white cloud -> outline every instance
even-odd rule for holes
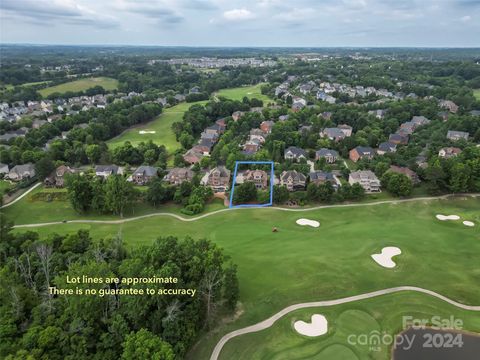
[[[226,11],[223,13],[223,17],[227,20],[234,21],[240,21],[249,20],[255,18],[255,14],[248,10],[244,8],[240,9],[234,9]]]
[[[310,8],[304,8],[300,9],[298,8],[294,8],[290,10],[291,11],[281,13],[274,16],[274,18],[279,20],[286,21],[290,21],[294,22],[303,20],[314,17],[315,15],[315,10]]]
[[[472,19],[470,15],[467,15],[462,17],[459,19],[463,22],[468,22],[472,20],[470,19]]]

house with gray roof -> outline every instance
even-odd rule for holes
[[[287,190],[289,191],[304,190],[306,185],[306,176],[303,174],[295,170],[291,170],[289,171],[283,171],[280,176],[280,183],[282,186],[286,186]]]
[[[461,139],[468,140],[469,136],[469,134],[468,132],[458,131],[449,130],[447,133],[447,139],[454,141],[461,140]]]
[[[349,182],[351,186],[357,183],[368,193],[377,192],[381,192],[381,185],[380,181],[372,171],[368,170],[359,171],[351,172],[349,176]]]
[[[143,166],[138,167],[128,180],[131,180],[134,184],[142,186],[147,184],[152,180],[157,177],[158,177],[158,173],[157,168],[149,166],[145,166],[141,165]]]
[[[323,158],[327,161],[326,162],[331,164],[336,162],[339,156],[337,151],[329,149],[324,148],[318,149],[315,154],[315,160],[319,160]]]
[[[379,155],[383,155],[387,153],[392,153],[396,152],[397,146],[395,143],[389,142],[383,142],[379,144],[379,146],[377,152]]]
[[[14,166],[9,172],[8,174],[8,178],[13,181],[20,181],[26,179],[31,178],[35,176],[35,169],[34,164],[30,163],[26,163],[28,164],[18,165]]]
[[[289,147],[285,150],[284,155],[285,160],[292,160],[297,162],[301,160],[302,158],[306,160],[308,156],[305,150],[302,149],[297,147],[292,146],[290,147]]]
[[[103,177],[105,180],[108,176],[117,174],[119,175],[123,174],[123,169],[120,167],[116,165],[97,165],[95,168],[95,172],[96,176]]]

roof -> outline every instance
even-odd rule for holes
[[[212,169],[210,173],[213,174],[214,172],[218,172],[220,177],[229,177],[230,175],[230,170],[226,169],[225,166],[219,166],[213,169]]]
[[[116,165],[97,165],[95,168],[95,172],[111,172],[116,173],[118,170],[118,166]]]
[[[306,181],[306,176],[302,173],[298,172],[295,170],[291,170],[287,171],[283,171],[280,176],[281,179],[283,180],[288,178],[291,177],[295,180],[298,181]]]
[[[311,180],[319,180],[330,181],[334,181],[334,177],[332,173],[328,172],[318,171],[314,172],[311,172],[309,175]]]
[[[31,163],[26,163],[28,164],[18,165],[14,166],[10,171],[18,174],[22,174],[27,172],[31,172],[35,169],[33,164]]]
[[[351,179],[358,180],[367,180],[378,181],[378,179],[374,173],[372,171],[368,170],[363,170],[359,171],[351,172],[349,176],[353,178]]]
[[[299,156],[307,157],[307,155],[306,151],[302,149],[297,147],[292,146],[285,149],[285,155],[287,152],[291,152],[295,157],[301,157]]]
[[[359,155],[365,155],[374,154],[374,149],[370,147],[357,146],[357,147],[353,149],[356,150]]]
[[[149,166],[143,166],[143,165],[138,168],[137,168],[133,174],[134,175],[140,175],[150,177],[157,176],[157,169],[153,167]]]
[[[447,138],[463,138],[468,139],[469,135],[469,133],[468,132],[458,131],[448,130],[447,134]]]
[[[338,152],[334,150],[323,148],[320,149],[316,151],[316,153],[317,156],[322,157],[329,156],[338,157]]]
[[[389,142],[384,142],[379,144],[379,150],[387,152],[390,152],[396,149],[397,145],[393,143]]]

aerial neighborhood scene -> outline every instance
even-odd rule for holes
[[[332,1],[110,0],[99,2],[89,0],[1,0],[0,11],[0,359],[306,360],[384,360],[477,359],[480,352],[480,40],[480,2],[462,0],[428,1]]]

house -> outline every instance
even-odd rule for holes
[[[306,151],[300,148],[291,146],[292,147],[289,147],[285,150],[284,155],[285,160],[293,160],[297,162],[301,160],[303,157],[303,159],[307,159],[308,155],[307,155]]]
[[[185,101],[186,98],[185,95],[181,94],[176,94],[174,97],[174,98],[177,102],[181,102]]]
[[[202,138],[197,145],[193,146],[192,150],[198,153],[200,153],[204,155],[209,155],[211,150],[215,144],[215,140],[206,138]]]
[[[171,184],[172,185],[179,185],[184,182],[186,181],[190,181],[193,179],[194,175],[193,171],[191,169],[187,168],[172,168],[168,173],[163,179],[165,181]]]
[[[263,132],[268,134],[271,133],[274,122],[272,121],[264,121],[260,124],[260,128]]]
[[[65,165],[61,165],[48,176],[44,181],[44,185],[47,187],[53,187],[62,188],[64,187],[65,179],[66,175],[75,173],[74,172],[74,170],[73,170],[69,167]]]
[[[260,140],[254,138],[246,142],[243,146],[243,150],[244,154],[249,155],[255,154],[260,148],[261,144]]]
[[[345,139],[346,135],[345,134],[341,129],[337,128],[325,128],[320,132],[320,136],[322,137],[326,137],[331,140],[338,141]]]
[[[32,123],[32,128],[35,129],[39,129],[39,128],[47,123],[48,123],[48,121],[39,119],[35,119]]]
[[[410,121],[406,121],[408,122],[403,123],[400,125],[400,129],[396,132],[399,134],[412,135],[415,130],[417,126],[414,122]]]
[[[31,163],[26,163],[28,164],[18,165],[14,166],[9,172],[8,174],[8,178],[13,181],[20,181],[22,180],[31,178],[35,176],[35,168],[33,164]]]
[[[119,167],[116,165],[97,165],[95,168],[95,172],[96,176],[103,177],[105,180],[108,176],[117,174],[119,175],[123,174],[123,169]]]
[[[143,166],[138,167],[135,171],[131,176],[131,180],[134,184],[139,185],[145,185],[155,178],[158,177],[158,173],[157,168],[149,166],[145,166],[141,165]]]
[[[196,151],[195,148],[191,148],[193,149],[188,150],[183,156],[184,161],[190,164],[194,164],[200,162],[200,161],[204,156],[203,152]]]
[[[389,136],[389,142],[399,145],[404,145],[408,144],[409,138],[410,137],[406,134],[398,133],[394,133]]]
[[[250,182],[254,183],[256,188],[262,190],[267,189],[268,185],[268,175],[266,171],[260,170],[246,170],[246,171],[239,173],[236,178],[236,183],[242,184],[240,183]]]
[[[407,167],[403,167],[392,165],[391,165],[388,171],[392,172],[406,175],[412,182],[412,184],[416,184],[420,183],[420,181],[419,177],[416,172],[415,172]]]
[[[337,128],[341,130],[345,135],[345,137],[350,137],[352,134],[352,130],[354,129],[350,126],[345,124],[339,124]]]
[[[378,119],[384,119],[385,116],[387,111],[384,109],[380,109],[376,110],[372,110],[368,111],[368,114],[375,116]]]
[[[304,108],[306,106],[303,102],[297,101],[292,104],[291,108],[293,112],[297,112]]]
[[[423,116],[413,116],[411,120],[412,123],[416,125],[416,127],[427,125],[432,121]]]
[[[315,184],[318,185],[324,184],[328,182],[332,184],[334,186],[333,187],[337,189],[340,185],[340,183],[331,172],[315,171],[316,172],[312,172],[309,174],[310,180],[310,182]]]
[[[204,133],[209,134],[215,135],[218,136],[225,132],[225,127],[218,123],[215,123],[215,124],[208,127],[204,130]]]
[[[0,163],[0,174],[8,174],[9,170],[9,168],[7,164]]]
[[[338,158],[338,152],[334,150],[324,148],[318,149],[315,154],[315,160],[319,160],[319,159],[323,158],[327,161],[326,162],[331,164],[336,162]]]
[[[379,147],[376,154],[383,155],[387,153],[392,153],[396,152],[397,145],[391,142],[384,142],[379,144]]]
[[[375,150],[370,147],[357,146],[357,147],[349,151],[349,157],[351,161],[356,162],[361,159],[365,159],[372,160],[375,155]]]
[[[286,186],[286,188],[290,191],[302,190],[305,188],[306,182],[306,177],[304,174],[300,173],[295,170],[291,170],[289,171],[283,171],[280,176],[280,183],[282,186]]]
[[[380,181],[372,171],[368,170],[359,171],[351,172],[349,176],[349,182],[352,186],[357,183],[368,193],[377,192],[381,192],[381,185]]]
[[[230,171],[223,166],[218,166],[209,172],[207,177],[207,181],[206,185],[210,186],[214,192],[224,192],[228,190],[230,182]]]
[[[197,86],[192,87],[189,91],[189,93],[193,94],[197,94],[200,93],[200,88]]]
[[[444,122],[448,120],[449,114],[449,113],[445,111],[440,111],[442,112],[438,112],[437,115],[441,120],[442,118],[442,122],[443,120]]]
[[[452,113],[457,113],[459,107],[453,101],[447,100],[440,100],[439,102],[439,106],[442,108],[446,109]]]
[[[461,139],[468,140],[469,136],[469,134],[468,132],[458,131],[449,130],[447,133],[447,139],[454,141],[460,140]]]
[[[288,114],[286,115],[281,115],[278,117],[279,121],[287,121],[289,119],[289,115]]]
[[[238,121],[244,114],[244,112],[240,111],[236,111],[232,114],[232,118],[234,121]]]
[[[451,158],[456,156],[462,152],[463,151],[459,148],[455,147],[446,147],[439,150],[438,156],[442,158]]]

